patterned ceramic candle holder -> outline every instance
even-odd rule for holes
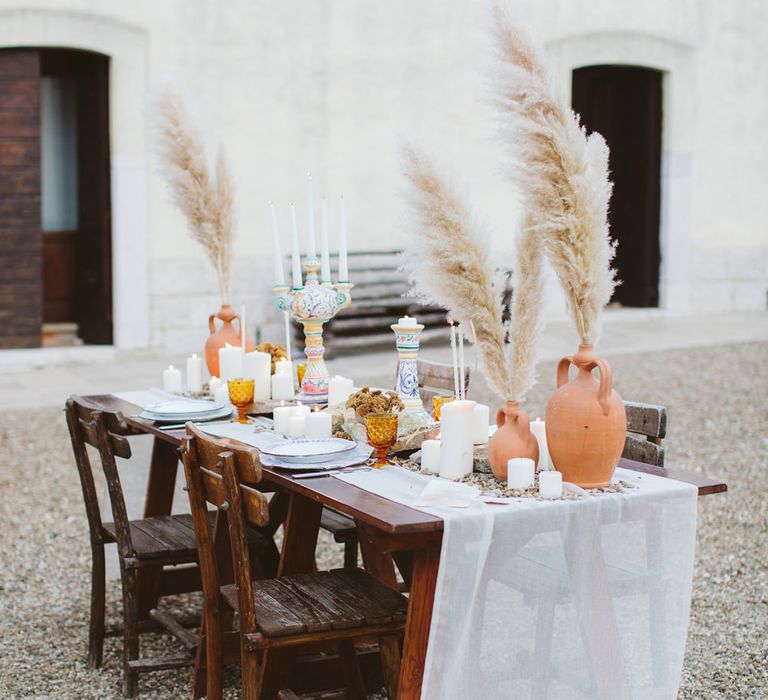
[[[378,469],[391,463],[388,459],[389,452],[391,448],[397,440],[398,430],[398,415],[394,413],[384,413],[374,414],[372,413],[365,416],[365,421],[369,444],[374,448],[374,456],[376,460],[373,466]]]
[[[251,379],[236,378],[228,381],[228,388],[230,400],[237,409],[238,415],[237,422],[242,423],[248,423],[247,409],[253,404],[255,385],[255,381]]]
[[[317,272],[321,263],[315,258],[308,258],[302,263],[307,275],[304,287],[291,289],[285,286],[277,286],[272,288],[277,297],[277,307],[281,310],[288,311],[291,317],[303,325],[305,337],[306,370],[301,383],[301,393],[295,398],[304,403],[327,403],[329,374],[324,361],[323,330],[323,324],[329,320],[340,310],[350,304],[352,284],[347,281],[340,281],[334,285],[329,282],[318,283]]]
[[[396,336],[396,345],[399,357],[397,379],[395,388],[405,407],[405,411],[410,413],[425,412],[419,393],[419,383],[417,367],[417,358],[420,342],[420,336],[425,326],[421,324],[416,324],[409,326],[404,326],[397,323],[390,325]]]

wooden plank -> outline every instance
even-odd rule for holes
[[[257,624],[266,636],[286,636],[307,631],[307,623],[297,610],[285,606],[283,602],[285,597],[281,588],[276,582],[277,578],[253,582],[254,599],[257,611]],[[237,600],[237,593],[234,586],[227,586],[222,589],[222,593],[231,605],[233,596]]]
[[[663,478],[667,478],[691,484],[697,487],[699,496],[704,496],[713,494],[726,492],[728,488],[726,483],[709,477],[702,474],[676,468],[660,467],[629,460],[621,458],[618,466],[638,472],[651,474]]]
[[[665,451],[663,447],[644,438],[636,437],[632,435],[627,435],[624,448],[622,453],[622,457],[631,460],[661,467],[664,465],[664,459]]]
[[[666,436],[667,424],[667,412],[664,406],[625,401],[625,406],[627,418],[627,431],[643,435],[662,439]]]

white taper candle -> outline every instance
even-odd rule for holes
[[[241,327],[241,348],[243,353],[247,352],[246,351],[246,309],[245,304],[242,304],[241,309],[240,325]]]
[[[292,280],[294,289],[303,288],[299,243],[295,206],[291,204],[292,239]]]
[[[465,400],[465,373],[464,350],[464,336],[462,326],[463,325],[459,324],[458,332],[459,344],[459,370],[458,374],[459,378],[459,391],[461,400]]]
[[[450,320],[451,332],[451,342],[452,360],[454,379],[454,395],[457,400],[460,400],[459,391],[458,361],[457,355],[456,338],[456,330],[454,322]]]
[[[275,286],[285,286],[285,279],[279,235],[279,229],[274,204],[270,202],[272,224],[273,242],[274,268],[275,282]]]
[[[321,281],[331,283],[331,278],[329,252],[328,221],[327,208],[327,203],[324,196],[321,201]]]
[[[339,249],[338,278],[338,282],[349,282],[348,264],[347,235],[347,225],[345,204],[343,194],[340,198],[340,219],[341,223]]]
[[[308,243],[308,257],[312,258],[316,258],[316,239],[315,234],[314,211],[313,199],[312,178],[311,173],[307,172],[307,189]]]

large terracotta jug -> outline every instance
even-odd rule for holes
[[[209,315],[209,327],[210,335],[206,341],[204,351],[207,366],[211,376],[219,377],[219,349],[223,347],[228,343],[233,346],[241,346],[241,340],[240,317],[233,310],[230,304],[224,304],[218,313]],[[254,348],[253,343],[247,338],[246,343],[246,351],[251,352]],[[221,320],[222,324],[217,330],[215,319]],[[233,322],[236,318],[238,322],[237,328],[233,327]]]
[[[507,462],[511,459],[521,457],[531,458],[536,463],[538,459],[538,442],[530,431],[530,420],[528,414],[520,410],[518,402],[512,401],[507,401],[505,407],[498,409],[496,417],[497,430],[490,439],[488,445],[488,458],[494,475],[498,480],[507,481]]]
[[[608,485],[622,453],[626,437],[626,413],[623,401],[612,385],[612,376],[610,364],[596,355],[591,345],[581,345],[575,356],[562,358],[557,367],[557,389],[548,402],[546,412],[546,433],[549,452],[555,468],[562,473],[564,481],[574,483],[584,488],[594,488]],[[577,375],[569,382],[569,371],[571,363],[579,369]],[[599,383],[592,372],[596,368],[600,371]]]

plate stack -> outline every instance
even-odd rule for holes
[[[155,404],[145,407],[139,417],[159,423],[182,423],[187,421],[202,422],[231,417],[232,411],[232,406],[228,404],[214,403],[207,401],[201,401],[180,399]]]
[[[359,445],[355,442],[338,438],[326,438],[324,439],[300,439],[278,442],[261,449],[261,461],[264,466],[271,466],[297,470],[304,470],[309,467],[316,468],[341,467],[364,463],[370,454],[370,448],[365,445]]]

